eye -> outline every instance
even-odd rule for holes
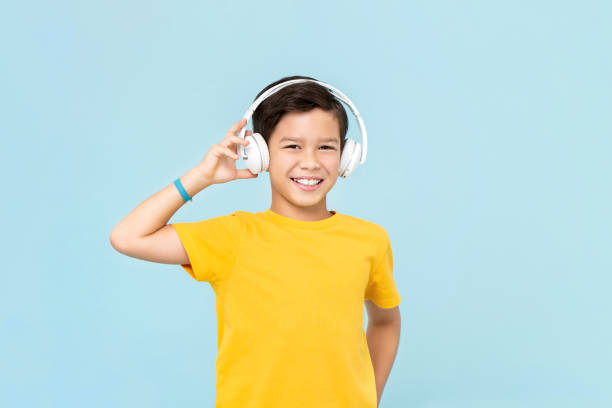
[[[325,145],[321,147],[325,147],[330,148],[326,150],[332,149],[333,151],[334,147],[333,146]]]
[[[295,146],[299,146],[297,145],[293,144],[295,145],[288,145],[284,147],[287,148],[291,148]]]

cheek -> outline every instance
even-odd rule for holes
[[[281,174],[287,172],[291,167],[295,165],[291,160],[291,158],[286,156],[280,155],[276,155],[270,158],[269,169],[271,173]]]
[[[322,161],[327,169],[330,171],[334,171],[337,172],[340,164],[340,155],[335,155],[332,157],[324,158]]]
[[[291,171],[294,166],[288,161],[279,156],[276,156],[273,161],[271,157],[268,170],[269,176],[273,182],[283,182],[287,179],[288,175]]]

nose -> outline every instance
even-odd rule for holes
[[[310,149],[304,149],[304,153],[301,155],[300,160],[300,168],[305,169],[316,169],[320,167],[320,165],[318,159],[317,154],[312,152]]]

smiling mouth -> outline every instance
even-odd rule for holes
[[[306,186],[312,186],[316,185],[321,184],[324,179],[320,179],[317,183],[313,184],[303,184],[298,182],[296,178],[291,178],[291,180],[301,185]]]

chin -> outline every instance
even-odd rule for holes
[[[299,207],[307,208],[310,207],[314,207],[322,201],[323,201],[324,197],[323,197],[319,200],[305,201],[291,200],[291,202],[294,206]]]
[[[326,199],[326,192],[320,192],[315,196],[306,197],[302,196],[299,196],[294,193],[290,193],[285,196],[287,200],[293,205],[299,207],[311,207],[315,206]]]

